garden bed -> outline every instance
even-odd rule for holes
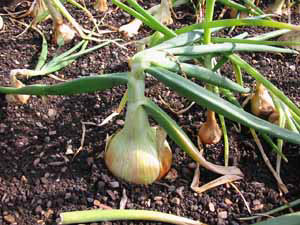
[[[119,209],[121,200],[128,198],[125,209],[148,209],[171,213],[201,221],[211,225],[236,224],[250,224],[256,221],[241,222],[238,218],[250,216],[246,205],[238,192],[229,185],[223,185],[200,194],[195,193],[190,187],[194,173],[195,163],[170,140],[173,153],[172,170],[176,175],[147,186],[129,184],[115,177],[109,172],[104,163],[103,154],[107,134],[111,135],[124,125],[124,112],[102,127],[97,126],[117,108],[126,88],[122,86],[104,92],[64,97],[52,97],[44,98],[32,97],[27,105],[16,105],[7,103],[4,95],[0,95],[0,224],[55,224],[61,212],[67,211],[100,208],[104,210],[110,208]],[[248,129],[243,128],[241,133],[236,132],[232,122],[227,121],[230,141],[230,164],[239,167],[245,175],[244,179],[235,183],[248,203],[253,214],[265,212],[300,197],[300,153],[297,146],[292,144],[284,144],[284,153],[290,162],[282,164],[281,176],[290,191],[285,195],[280,195],[276,182],[264,162]],[[41,38],[37,32],[30,30],[20,37],[16,37],[25,28],[4,16],[5,27],[0,34],[0,84],[7,86],[9,81],[9,74],[12,69],[34,67],[41,48]],[[300,104],[299,73],[300,75],[299,59],[296,55],[261,53],[249,53],[241,56],[254,66],[298,105]],[[135,54],[136,50],[133,44],[127,44],[125,49],[112,44],[78,59],[71,65],[55,74],[59,78],[68,80],[92,74],[128,71],[127,59]],[[178,110],[188,106],[190,102],[166,88],[154,79],[148,78],[146,82],[146,95],[151,97],[158,104],[182,127],[195,143],[197,131],[204,118],[205,110],[195,104],[185,113],[178,115],[171,112],[161,99],[170,104],[173,109]],[[107,15],[94,12],[91,1],[85,1],[97,19],[103,18],[106,25],[117,27],[130,21],[131,17],[114,6],[110,5],[110,11]],[[223,144],[205,146],[205,156],[209,162],[224,165]],[[192,15],[193,9],[187,5],[176,10],[179,17],[172,26],[177,28],[192,22],[196,19]],[[68,6],[68,9],[80,24],[91,28],[91,24],[81,11]],[[204,184],[216,178],[218,175],[201,168],[201,183]],[[79,39],[59,49],[51,43],[49,47],[50,54],[49,58],[73,46]],[[29,79],[28,84],[39,83],[48,84],[59,82],[47,77]],[[41,26],[50,44],[51,37],[52,22],[43,22]],[[97,125],[85,125],[86,130],[83,148],[78,153],[83,131],[82,122],[91,122]],[[264,29],[236,28],[235,34],[247,31],[251,34],[264,31]],[[104,36],[113,39],[122,38],[128,43],[134,39],[126,39],[118,31]],[[163,224],[151,222],[106,222],[102,224]],[[135,39],[139,39],[151,33],[150,29],[142,28],[140,33]],[[300,14],[292,14],[292,24],[300,24]],[[276,156],[264,145],[266,152],[273,163]],[[224,73],[230,77],[231,68],[225,66]],[[156,2],[148,1],[144,5],[148,8]],[[29,23],[30,19],[25,17],[24,22]],[[0,8],[0,14],[5,12]]]

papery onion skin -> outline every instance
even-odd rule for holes
[[[272,99],[268,92],[268,91],[262,84],[258,83],[256,89],[255,93],[251,99],[251,110],[253,114],[257,116],[266,117],[270,115],[275,109]]]
[[[208,111],[207,121],[203,124],[202,125],[199,130],[198,133],[199,140],[201,141],[201,144],[217,144],[221,139],[222,135],[222,131],[219,126],[215,117],[215,113],[211,111]]]
[[[169,150],[164,149],[162,156],[165,156],[162,161],[160,160],[155,138],[156,138],[155,128],[150,128],[137,139],[133,139],[130,134],[123,129],[116,134],[108,141],[104,157],[105,162],[110,171],[116,176],[128,182],[136,184],[150,184],[166,175],[170,168],[172,157],[168,154]],[[166,142],[163,147],[168,149],[169,145]]]

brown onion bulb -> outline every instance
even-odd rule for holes
[[[222,132],[216,120],[215,116],[215,112],[211,111],[208,111],[207,114],[207,119],[205,123],[201,126],[198,132],[198,136],[202,144],[214,144],[218,143],[221,139],[222,135]]]
[[[257,82],[255,94],[253,96],[251,100],[251,110],[254,115],[259,116],[269,116],[275,109],[272,99],[268,92],[268,91],[261,83]]]

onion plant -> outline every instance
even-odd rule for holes
[[[11,70],[10,75],[10,82],[13,87],[19,88],[26,87],[20,79],[22,80],[37,76],[49,75],[55,79],[60,79],[55,76],[51,74],[60,70],[69,65],[81,56],[89,53],[111,43],[112,42],[108,41],[90,48],[86,49],[89,41],[87,40],[82,40],[72,48],[63,53],[59,55],[54,57],[53,59],[46,63],[48,52],[48,46],[47,41],[43,33],[39,29],[32,27],[35,30],[41,35],[42,39],[42,49],[36,65],[34,69],[15,69]],[[18,102],[16,103],[26,104],[30,96],[31,95],[7,95],[6,97],[9,102]]]

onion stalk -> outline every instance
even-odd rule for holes
[[[145,86],[143,70],[139,64],[139,60],[133,59],[130,63],[132,69],[131,75],[128,80],[128,103],[124,128],[108,140],[104,156],[105,162],[110,171],[116,176],[121,178],[129,182],[137,184],[150,184],[166,175],[171,166],[172,156],[171,150],[166,140],[166,135],[158,128],[152,128],[149,123],[148,116],[145,110],[142,106],[142,103],[146,100],[144,94]]]

